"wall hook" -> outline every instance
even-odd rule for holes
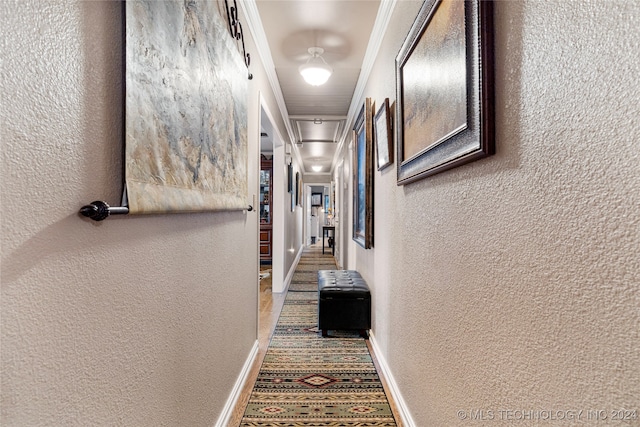
[[[253,75],[249,70],[251,59],[250,54],[246,52],[243,33],[242,25],[238,18],[238,9],[237,5],[236,0],[233,0],[233,6],[229,6],[228,0],[225,0],[225,4],[227,15],[228,22],[229,26],[229,30],[233,39],[241,41],[243,59],[247,68],[248,74],[248,79],[251,80],[253,79]]]

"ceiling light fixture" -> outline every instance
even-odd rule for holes
[[[329,66],[321,55],[324,53],[324,49],[319,47],[312,47],[307,50],[311,56],[307,61],[307,62],[299,67],[299,72],[307,83],[314,86],[319,86],[327,82],[333,71],[332,67]]]
[[[318,165],[313,165],[312,168],[313,171],[316,172],[320,172],[322,170],[322,166]]]

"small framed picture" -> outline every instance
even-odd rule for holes
[[[299,206],[302,206],[303,202],[302,194],[303,190],[303,186],[301,177],[299,172],[296,172],[296,191],[295,204]]]
[[[393,163],[393,142],[391,118],[389,103],[389,99],[386,98],[375,116],[374,124],[375,130],[376,149],[377,157],[377,169],[381,170],[389,166]]]
[[[322,193],[312,193],[311,198],[311,206],[317,207],[322,206]]]

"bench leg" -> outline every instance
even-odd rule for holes
[[[328,337],[328,334],[327,329],[322,329],[322,337]]]
[[[363,329],[362,328],[359,332],[361,337],[365,339],[367,339],[369,338],[367,330]]]

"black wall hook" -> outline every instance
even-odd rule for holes
[[[233,6],[229,6],[228,2],[229,1],[225,0],[225,5],[227,13],[227,17],[229,26],[229,30],[232,36],[236,40],[241,41],[242,47],[242,53],[244,61],[248,71],[248,79],[252,81],[253,75],[249,70],[250,64],[250,54],[246,52],[244,40],[243,33],[242,25],[238,18],[238,9],[237,5],[236,0],[233,0]]]

